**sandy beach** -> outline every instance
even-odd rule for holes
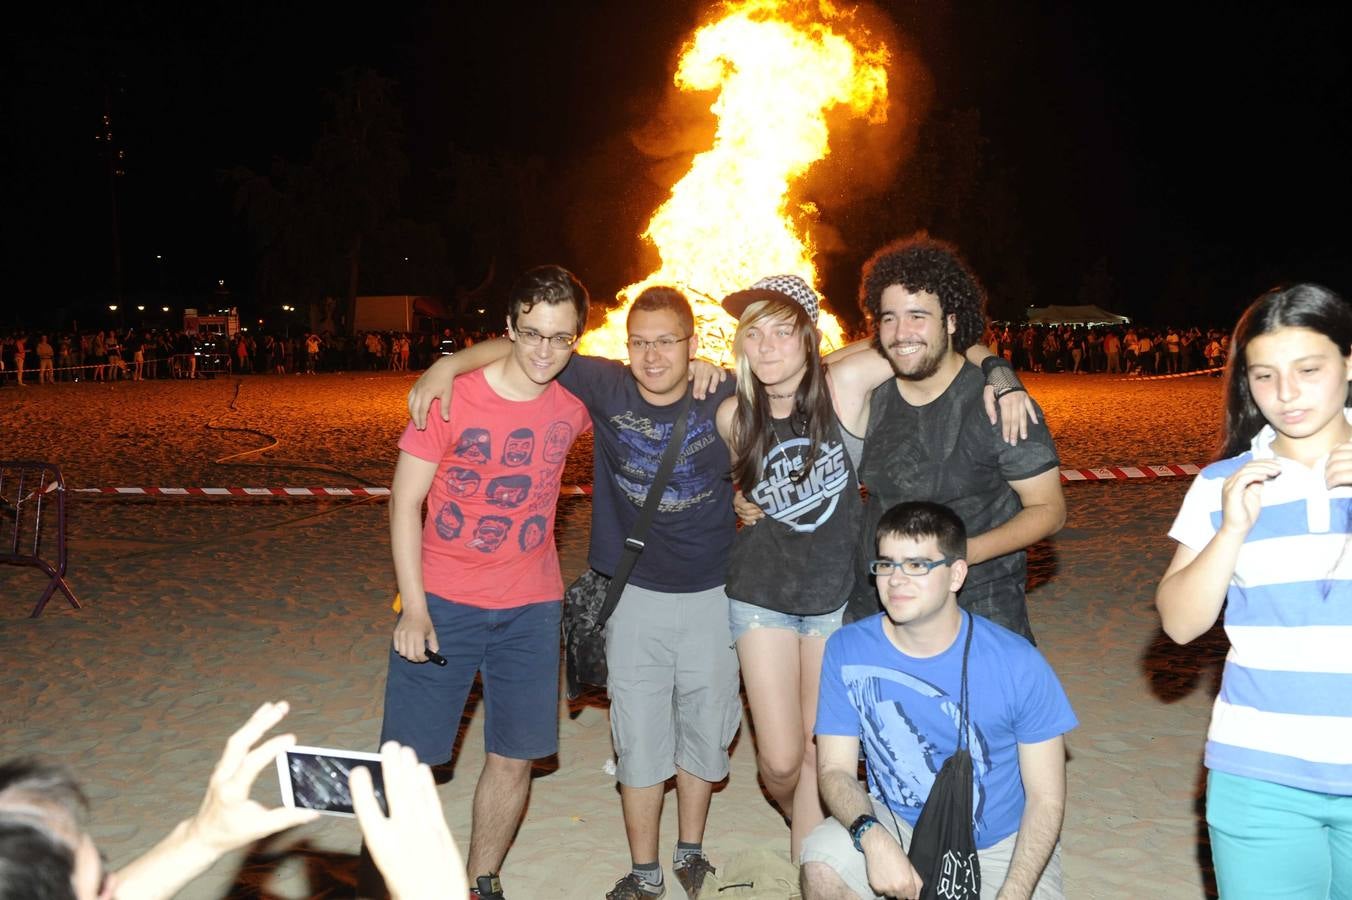
[[[37,570],[0,565],[0,759],[27,753],[70,765],[80,776],[92,801],[91,831],[114,865],[134,857],[194,810],[226,737],[264,700],[287,699],[293,708],[284,726],[306,744],[376,750],[394,589],[384,500],[120,497],[69,494],[70,582],[85,608],[73,611],[58,593],[39,620],[27,617],[46,580]],[[1199,814],[1202,745],[1225,643],[1217,629],[1187,648],[1174,647],[1161,635],[1151,597],[1174,546],[1165,535],[1187,486],[1187,478],[1068,484],[1069,518],[1064,531],[1031,554],[1029,607],[1039,644],[1065,685],[1081,724],[1069,737],[1069,797],[1063,839],[1068,896],[1075,898],[1196,898],[1214,895],[1206,873],[1205,829]],[[69,488],[388,486],[412,377],[396,373],[8,387],[0,390],[0,457],[46,459],[61,465]],[[616,785],[603,769],[611,750],[604,706],[569,708],[560,702],[560,756],[537,771],[529,812],[502,875],[512,900],[601,897],[628,865]],[[1220,381],[1209,376],[1136,383],[1102,376],[1024,375],[1046,413],[1065,467],[1206,462],[1219,428]],[[352,820],[330,818],[222,861],[182,897],[351,897],[360,835]],[[715,796],[705,845],[716,866],[739,852],[767,848],[787,853],[788,832],[757,786],[752,731],[744,723],[728,782]],[[471,715],[459,757],[440,792],[456,838],[468,841],[470,796],[482,759],[482,722]],[[563,498],[556,528],[566,581],[584,568],[591,500]],[[663,863],[675,838],[675,803],[669,797],[663,825]],[[575,448],[567,480],[590,480],[585,448]],[[276,778],[265,772],[253,793],[262,803],[278,802]],[[266,452],[219,460],[270,445]]]

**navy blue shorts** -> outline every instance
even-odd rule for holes
[[[446,666],[409,662],[390,648],[381,741],[393,740],[413,748],[421,762],[434,765],[449,761],[469,690],[477,672],[482,675],[486,752],[514,759],[540,759],[558,752],[559,661],[561,601],[552,601],[505,609],[482,609],[427,594],[427,605]]]

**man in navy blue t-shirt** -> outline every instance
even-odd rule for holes
[[[982,897],[1062,899],[1059,839],[1065,802],[1065,733],[1078,724],[1058,679],[1038,650],[1019,635],[959,607],[957,594],[968,574],[966,532],[961,519],[949,508],[932,502],[906,502],[890,508],[877,524],[877,558],[869,565],[884,612],[844,627],[827,640],[815,728],[820,788],[829,818],[806,839],[802,855],[805,900],[863,897],[919,898],[923,881],[906,856],[913,829],[941,767],[957,748],[964,649],[971,631],[967,665],[968,745],[973,759],[973,834],[980,866]],[[868,769],[868,789],[856,778],[861,740]]]

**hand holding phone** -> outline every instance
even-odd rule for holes
[[[318,814],[308,809],[267,808],[249,797],[257,776],[274,760],[285,755],[285,749],[296,741],[293,735],[279,735],[263,741],[263,736],[288,713],[287,702],[265,703],[228,740],[212,774],[199,809],[145,853],[128,863],[115,876],[120,897],[170,898],[225,853],[282,830],[312,821]]]
[[[324,814],[351,817],[355,815],[349,784],[350,775],[355,768],[366,768],[370,774],[375,797],[382,810],[386,809],[381,757],[373,753],[302,746],[292,746],[276,757],[280,790],[284,806],[313,810]]]
[[[412,750],[391,741],[383,746],[380,754],[388,799],[388,816],[377,807],[369,780],[371,769],[353,769],[351,788],[355,807],[368,850],[384,877],[392,900],[435,900],[464,897],[468,892],[465,869],[454,840],[446,823],[434,781],[428,766],[419,764]]]

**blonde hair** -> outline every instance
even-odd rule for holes
[[[733,344],[738,380],[737,403],[731,426],[732,477],[735,485],[747,491],[763,477],[765,460],[776,443],[769,398],[764,386],[756,376],[744,349],[745,335],[748,329],[773,321],[790,320],[802,344],[807,360],[803,376],[796,389],[790,423],[795,433],[810,439],[808,463],[794,475],[794,482],[805,480],[821,448],[829,437],[835,413],[827,387],[819,348],[820,336],[805,308],[786,294],[782,299],[777,298],[753,302],[741,315]]]

